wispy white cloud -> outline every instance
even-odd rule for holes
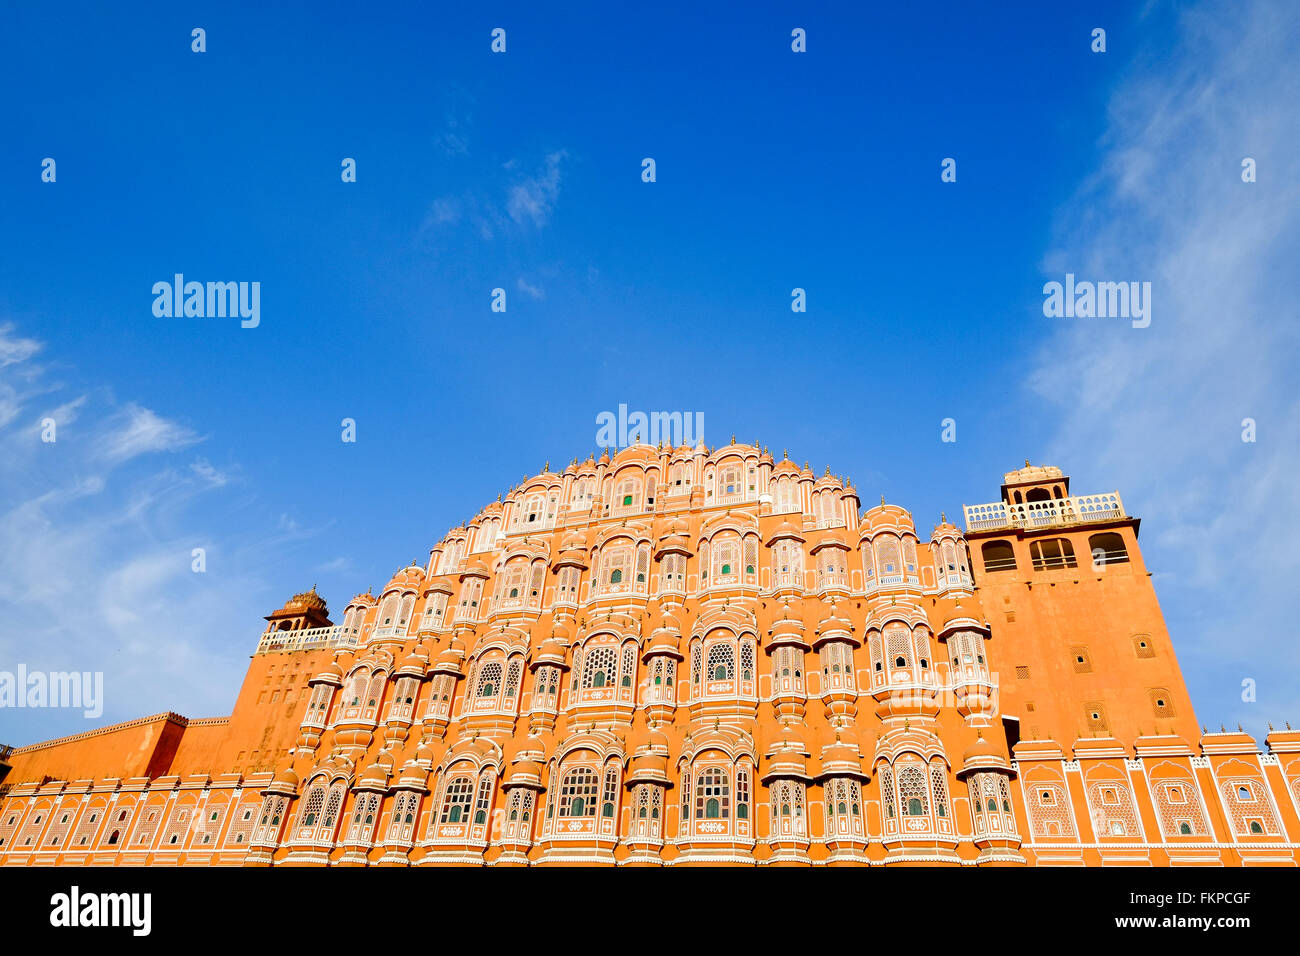
[[[121,462],[149,452],[173,451],[200,441],[200,437],[191,430],[177,423],[164,419],[151,410],[130,402],[116,414],[107,431],[100,440],[100,454],[110,462]]]
[[[228,484],[231,479],[229,474],[215,468],[205,459],[200,458],[190,464],[190,471],[204,482],[213,487],[220,487]]]
[[[1300,6],[1259,3],[1203,4],[1180,13],[1178,45],[1169,55],[1139,66],[1113,95],[1103,149],[1106,161],[1061,218],[1056,245],[1044,258],[1045,277],[1059,280],[1065,271],[1096,280],[1152,281],[1152,325],[1138,330],[1122,319],[1041,319],[1060,323],[1035,361],[1028,382],[1057,425],[1050,458],[1123,492],[1127,503],[1144,517],[1144,545],[1200,715],[1208,722],[1241,720],[1258,730],[1264,721],[1300,717],[1300,654],[1284,609],[1300,572],[1300,553],[1285,530],[1300,519],[1300,305],[1300,132],[1293,105],[1300,100]],[[1258,680],[1258,704],[1240,702],[1241,680]],[[1242,182],[1241,161],[1248,156],[1258,163],[1258,183]],[[1258,442],[1242,442],[1242,420],[1257,421]]]
[[[512,159],[500,167],[508,175],[488,188],[439,197],[430,203],[421,225],[421,234],[428,235],[463,227],[471,230],[480,239],[490,241],[501,235],[516,235],[528,230],[541,229],[549,223],[559,198],[562,180],[562,168],[569,156],[566,150],[557,150],[545,156],[536,171],[530,175],[520,175],[521,162]]]
[[[20,336],[15,332],[12,323],[0,324],[0,368],[26,361],[40,351],[41,345],[37,340]]]
[[[561,166],[568,154],[562,150],[548,154],[542,169],[536,174],[514,184],[510,189],[507,209],[512,219],[519,224],[530,223],[537,227],[545,226],[550,217],[559,193],[561,178]]]
[[[517,280],[517,289],[536,301],[545,298],[545,292],[541,287],[530,283],[521,276]]]

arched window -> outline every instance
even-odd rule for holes
[[[622,569],[615,569],[611,572],[610,579],[610,583],[620,583],[623,577],[623,573]]]
[[[480,781],[476,799],[473,823],[478,826],[486,823],[493,789],[493,777],[492,773],[485,773]]]
[[[606,770],[602,800],[601,813],[601,818],[613,818],[615,814],[615,809],[618,791],[618,769],[614,764],[610,764]]]
[[[474,778],[466,774],[459,774],[449,779],[446,786],[440,818],[441,823],[455,824],[467,820],[474,791]]]
[[[478,696],[482,698],[490,698],[495,696],[499,688],[502,676],[502,665],[496,661],[490,661],[484,665],[480,674]]]
[[[898,780],[900,800],[905,815],[915,817],[928,816],[927,786],[924,772],[919,766],[909,765],[898,769]]]
[[[562,779],[559,796],[559,816],[563,818],[586,817],[595,815],[599,779],[594,769],[585,766],[573,768],[566,772]]]
[[[628,643],[624,645],[620,682],[620,686],[626,688],[631,688],[633,681],[633,676],[635,669],[636,653],[634,644]]]
[[[887,624],[884,629],[885,652],[895,668],[908,668],[911,662],[912,645],[910,629],[904,622],[894,621]]]
[[[303,812],[300,827],[313,827],[316,823],[325,801],[325,789],[323,784],[317,784],[308,790],[307,797],[303,804]]]
[[[584,689],[602,688],[610,684],[615,674],[617,663],[617,652],[615,648],[605,645],[587,648],[583,656],[582,673],[582,685]]]
[[[1120,534],[1113,532],[1105,532],[1089,536],[1088,542],[1089,550],[1094,570],[1111,564],[1128,563],[1129,557],[1124,540]]]
[[[705,769],[696,776],[696,819],[728,819],[730,815],[730,797],[729,774],[728,769],[715,767]]]
[[[712,681],[728,681],[734,678],[735,659],[734,650],[730,643],[720,643],[712,644],[708,652],[708,662],[707,667],[708,679]]]
[[[901,553],[899,539],[892,535],[886,534],[875,538],[874,543],[876,562],[882,580],[887,582],[893,576],[901,575]]]
[[[985,570],[991,572],[1017,569],[1013,545],[1007,541],[991,541],[983,544],[982,549],[982,554]]]
[[[1034,570],[1043,570],[1061,568],[1073,568],[1078,566],[1072,543],[1067,538],[1047,538],[1033,541],[1030,545],[1031,558]]]

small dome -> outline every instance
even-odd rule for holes
[[[814,488],[818,490],[827,489],[839,490],[842,486],[838,478],[831,475],[828,468],[827,472],[815,482]]]
[[[412,676],[423,677],[425,672],[426,661],[413,653],[404,658],[397,670],[395,675],[404,676]]]
[[[541,763],[528,757],[524,757],[514,762],[506,776],[505,782],[506,786],[529,786],[540,789],[543,770]]]
[[[324,599],[317,593],[314,584],[309,591],[295,594],[287,604],[296,606],[318,610],[324,610],[326,606]]]
[[[279,771],[275,776],[264,792],[273,792],[288,795],[293,795],[297,793],[299,782],[298,777],[291,765]]]
[[[653,656],[661,656],[665,655],[672,656],[679,660],[684,659],[680,649],[680,633],[660,628],[654,633],[643,654],[643,659],[647,659]]]
[[[387,768],[378,762],[374,762],[364,771],[358,783],[359,787],[376,788],[386,788],[388,777]]]
[[[769,535],[766,543],[769,547],[776,541],[784,539],[793,539],[801,542],[805,540],[800,528],[794,524],[788,519],[784,519]]]
[[[316,676],[308,683],[332,683],[338,685],[342,682],[343,672],[336,660],[331,660]]]
[[[981,731],[979,737],[963,752],[962,765],[959,773],[963,774],[983,769],[993,769],[1007,771],[1009,767],[1007,760],[1000,749],[992,742],[984,738]]]
[[[299,778],[291,765],[278,772],[274,778],[273,782],[281,784],[286,784],[296,788],[299,782]]]

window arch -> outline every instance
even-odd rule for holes
[[[582,664],[582,689],[598,689],[613,684],[616,678],[617,654],[615,647],[608,645],[588,646],[584,652]]]
[[[985,572],[992,572],[1010,570],[1015,570],[1017,566],[1013,546],[1009,541],[1001,540],[985,542],[982,546],[981,551]]]
[[[1067,538],[1044,538],[1030,542],[1031,563],[1035,570],[1045,570],[1078,567],[1072,542]]]
[[[323,811],[326,797],[326,788],[324,782],[318,782],[309,787],[303,801],[298,824],[298,837],[309,837],[316,826]]]
[[[373,718],[383,697],[387,675],[382,671],[376,671],[368,683],[362,705],[363,716],[369,719]]]
[[[445,786],[442,807],[438,818],[440,824],[458,824],[468,822],[471,804],[475,788],[473,777],[466,773],[460,773],[448,778]]]
[[[727,642],[719,642],[713,644],[708,651],[707,666],[708,680],[712,682],[729,681],[735,677],[735,652],[733,646]]]
[[[1108,565],[1126,563],[1130,560],[1124,540],[1120,534],[1113,532],[1104,532],[1089,536],[1088,545],[1094,570],[1100,569]]]
[[[900,540],[892,534],[882,534],[875,538],[873,543],[879,580],[881,584],[902,583],[902,562]]]
[[[566,771],[562,778],[559,793],[558,817],[562,818],[575,819],[595,817],[597,810],[597,797],[600,778],[591,766],[576,766]]]
[[[913,664],[912,658],[913,650],[911,635],[911,630],[908,625],[900,621],[892,621],[885,625],[883,632],[885,656],[891,671],[911,668]]]
[[[622,593],[630,590],[630,582],[633,569],[633,546],[625,541],[624,543],[611,545],[602,551],[601,562],[601,574],[597,582],[599,586],[598,593]]]
[[[493,660],[484,664],[479,675],[477,697],[482,698],[494,698],[500,689],[503,670],[500,661]]]
[[[905,816],[914,817],[923,817],[929,814],[929,803],[924,771],[919,765],[906,764],[897,768],[900,800],[900,806]]]
[[[725,767],[706,767],[696,773],[695,792],[696,797],[695,816],[697,820],[728,819],[731,814],[729,769]]]

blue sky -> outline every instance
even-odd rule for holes
[[[614,10],[603,4],[499,5],[467,12],[396,6],[382,18],[353,5],[159,5],[154,9],[6,6],[0,21],[0,535],[0,669],[104,670],[106,722],[171,708],[192,717],[227,714],[265,613],[314,581],[337,612],[524,475],[593,450],[596,414],[619,407],[702,412],[711,445],[736,435],[853,479],[865,502],[884,494],[912,510],[920,527],[997,495],[1001,473],[1027,459],[1063,466],[1078,492],[1119,490],[1142,522],[1142,543],[1202,722],[1263,725],[1300,716],[1300,658],[1287,605],[1300,565],[1285,531],[1297,518],[1297,188],[1300,10],[1289,4],[948,4],[749,7],[744,17],[669,4]],[[1153,281],[1153,324],[1043,318],[1042,284],[1065,273]],[[191,279],[260,281],[262,322],[153,316],[151,285],[180,271]],[[0,741],[18,744],[87,728],[79,711],[7,711]],[[37,440],[44,416],[60,422],[54,445]],[[1258,160],[1259,182],[1240,182],[1241,157]],[[207,548],[207,573],[190,573],[191,548]],[[940,183],[940,160],[957,158],[958,182]],[[493,287],[507,289],[508,312],[488,311]],[[1241,443],[1241,418],[1258,420],[1258,442]],[[507,53],[489,52],[492,28],[507,29]],[[793,287],[807,289],[808,313],[790,312]],[[807,30],[808,53],[789,51],[793,27]],[[342,158],[357,159],[358,182],[340,182]],[[357,420],[357,443],[340,442],[342,418]],[[207,53],[190,52],[193,27],[207,30]],[[40,182],[42,158],[57,160],[57,182]],[[957,443],[939,441],[945,417],[957,419]],[[1107,29],[1107,53],[1089,50],[1096,26]],[[656,159],[658,182],[640,182],[645,156]],[[1257,680],[1255,703],[1240,700],[1244,678]]]

